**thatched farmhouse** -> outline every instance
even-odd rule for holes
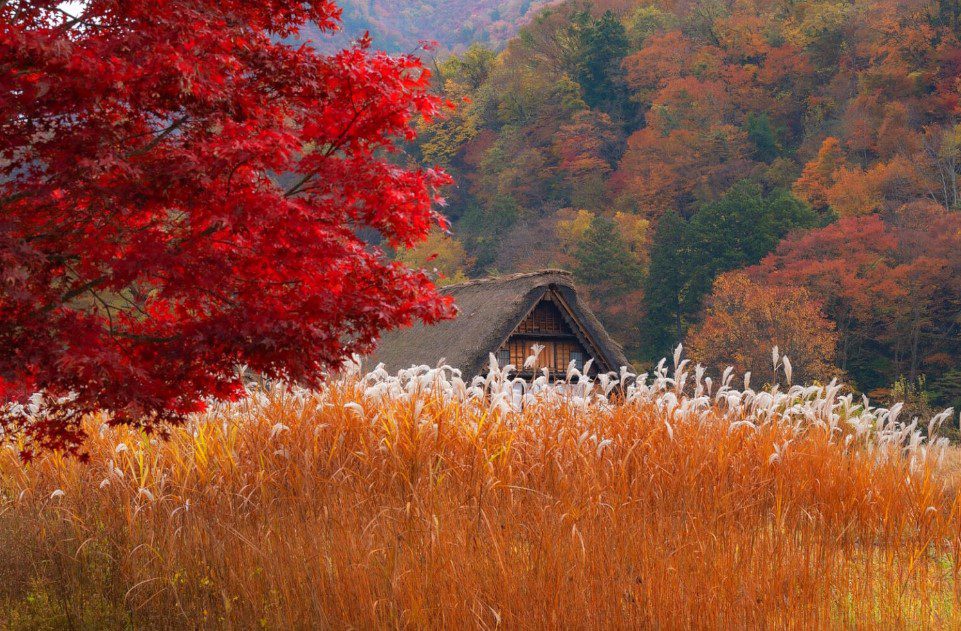
[[[565,376],[571,360],[580,370],[593,358],[592,373],[614,371],[627,364],[622,348],[613,340],[577,293],[571,273],[559,270],[548,270],[539,272],[520,274],[476,280],[443,288],[442,293],[453,296],[460,313],[455,319],[431,326],[418,325],[386,334],[377,350],[365,361],[372,367],[383,362],[391,372],[417,365],[436,365],[439,361],[461,370],[465,378],[487,373],[490,352],[496,355],[501,366],[509,363],[517,366],[522,377],[540,374],[545,366],[553,376]],[[536,366],[523,368],[535,344],[543,346]]]

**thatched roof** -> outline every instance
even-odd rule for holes
[[[391,372],[417,365],[437,365],[442,359],[446,365],[461,369],[466,377],[485,373],[490,353],[496,351],[513,332],[545,294],[553,290],[569,309],[580,337],[588,342],[587,349],[596,355],[600,370],[616,370],[628,363],[621,346],[614,342],[594,315],[578,295],[571,274],[558,269],[536,272],[481,279],[442,288],[442,294],[453,296],[460,314],[454,319],[429,326],[418,324],[410,328],[390,332],[384,335],[377,349],[364,363],[371,367],[383,362]]]

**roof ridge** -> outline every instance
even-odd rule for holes
[[[542,276],[563,276],[573,279],[573,273],[567,270],[552,268],[531,272],[524,272],[498,276],[491,276],[470,280],[460,283],[445,286],[440,289],[444,290],[448,290],[490,283],[500,283]]]

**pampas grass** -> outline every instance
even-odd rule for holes
[[[421,367],[390,376],[382,368],[364,376],[354,367],[320,393],[283,385],[253,391],[239,403],[216,406],[164,442],[136,430],[108,428],[100,418],[90,418],[89,465],[51,454],[26,465],[12,447],[0,453],[0,626],[7,628],[667,628],[954,628],[960,619],[958,580],[959,514],[954,492],[937,474],[944,443],[927,439],[927,423],[899,421],[897,409],[875,409],[835,384],[757,391],[734,388],[731,370],[716,383],[681,358],[679,350],[670,370],[664,361],[651,375],[610,374],[590,382],[572,368],[568,387],[546,387],[544,378],[517,395],[511,369],[493,364],[487,377],[466,382],[450,369]]]

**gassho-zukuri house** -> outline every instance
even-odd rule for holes
[[[391,373],[414,366],[443,364],[460,370],[465,379],[487,374],[490,353],[495,355],[500,366],[511,364],[518,368],[517,377],[532,378],[547,368],[552,378],[564,379],[571,361],[579,371],[593,358],[590,374],[620,371],[620,367],[629,365],[621,346],[614,341],[578,294],[571,274],[559,269],[474,280],[443,288],[440,292],[453,297],[459,311],[457,317],[431,326],[420,324],[384,334],[378,348],[363,362],[372,368],[382,362]],[[532,348],[535,344],[543,347],[535,367],[524,368],[525,360],[532,355]]]

